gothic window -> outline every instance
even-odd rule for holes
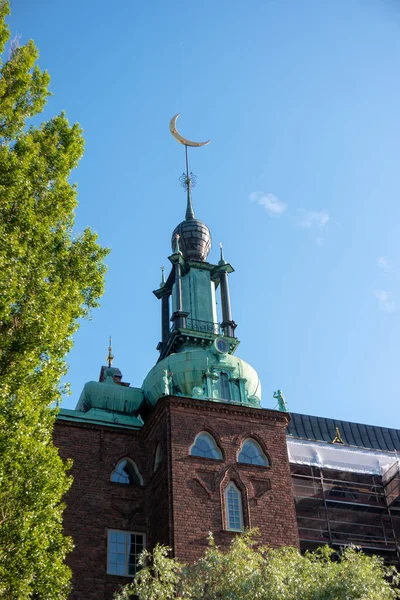
[[[243,531],[243,518],[242,499],[240,491],[233,482],[230,482],[224,491],[225,505],[226,529],[234,531]]]
[[[221,371],[220,376],[220,398],[223,400],[231,400],[231,397],[229,379],[227,373]]]
[[[113,471],[112,471],[110,479],[113,482],[125,484],[130,485],[134,484],[139,485],[143,485],[143,479],[136,465],[132,460],[128,459],[121,459],[118,463]]]
[[[135,576],[138,569],[137,560],[145,545],[145,538],[144,534],[125,531],[112,530],[108,530],[107,572],[110,574],[125,576]]]
[[[197,456],[210,459],[222,459],[222,452],[218,447],[213,437],[209,433],[205,432],[202,432],[197,435],[193,444],[190,450],[190,454],[193,456]]]
[[[248,464],[264,466],[268,466],[269,464],[268,458],[266,457],[259,444],[255,440],[251,439],[247,439],[243,444],[240,452],[238,456],[238,462]]]
[[[161,444],[158,444],[156,450],[154,466],[154,472],[156,471],[163,460],[163,452],[161,446]]]

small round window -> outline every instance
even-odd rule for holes
[[[218,350],[222,353],[227,353],[228,351],[228,345],[225,340],[221,339],[223,338],[218,338],[216,342],[216,346]]]

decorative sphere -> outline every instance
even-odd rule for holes
[[[210,251],[212,238],[208,228],[202,221],[195,219],[189,219],[180,223],[175,229],[172,235],[171,244],[174,253],[176,249],[176,235],[179,234],[179,247],[183,257],[190,260],[201,261],[205,262]]]

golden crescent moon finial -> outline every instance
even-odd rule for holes
[[[199,147],[204,146],[210,143],[210,140],[203,142],[197,142],[191,141],[183,137],[178,131],[176,127],[176,123],[177,119],[180,115],[180,112],[171,119],[170,124],[170,131],[174,138],[180,143],[186,146],[193,147]]]

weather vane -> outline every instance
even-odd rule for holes
[[[204,142],[197,142],[191,141],[183,137],[178,131],[176,127],[176,122],[181,113],[178,113],[171,119],[170,124],[170,131],[174,138],[180,143],[185,146],[186,169],[186,173],[183,173],[180,179],[182,185],[189,194],[191,189],[196,185],[196,176],[191,172],[189,172],[188,147],[199,147],[204,146],[210,143],[210,139]],[[191,217],[194,218],[194,215]]]

